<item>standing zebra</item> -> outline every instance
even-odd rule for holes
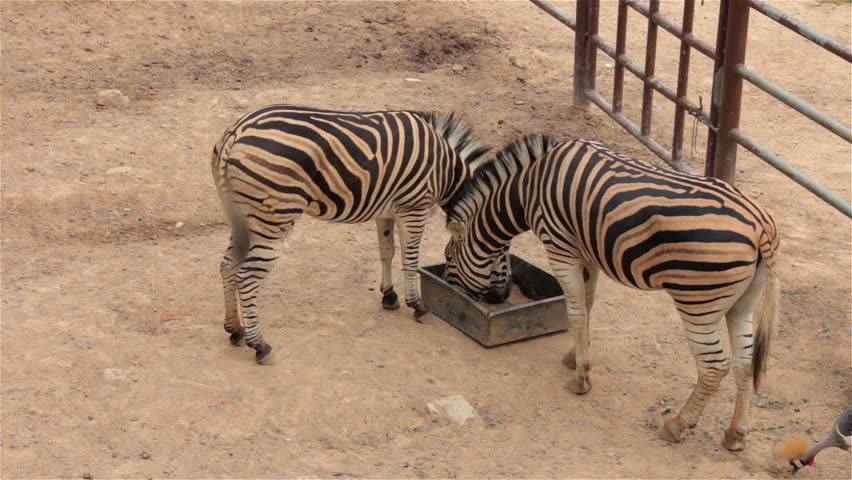
[[[644,290],[665,290],[673,299],[684,326],[689,346],[697,362],[698,382],[684,408],[661,427],[660,437],[669,441],[681,441],[686,429],[694,427],[707,402],[731,367],[720,342],[719,323],[726,316],[733,356],[732,361],[737,387],[736,405],[731,425],[725,432],[724,447],[736,451],[744,448],[750,397],[765,370],[771,333],[778,316],[778,284],[774,268],[778,242],[775,224],[768,213],[732,186],[716,179],[672,172],[613,152],[596,142],[580,140],[558,143],[545,136],[527,136],[500,150],[495,161],[483,168],[448,205],[448,229],[454,234],[446,248],[447,264],[443,277],[476,298],[486,292],[512,238],[531,228],[543,243],[552,269],[564,292],[574,345],[562,361],[575,370],[567,388],[580,395],[591,389],[588,325],[599,270],[622,284]],[[751,320],[766,282],[767,286],[753,332]]]
[[[245,115],[226,131],[213,150],[212,171],[218,192],[231,223],[231,239],[220,268],[223,279],[225,304],[225,329],[236,346],[244,337],[247,345],[254,349],[258,363],[274,363],[272,348],[263,338],[256,311],[260,285],[279,255],[279,245],[303,212],[320,219],[345,223],[376,221],[382,268],[382,306],[387,309],[398,309],[399,305],[391,280],[391,263],[394,253],[394,220],[400,235],[406,304],[414,309],[417,320],[428,311],[418,296],[416,280],[418,248],[428,214],[435,205],[444,206],[483,161],[488,150],[471,136],[471,131],[453,114],[394,111],[347,113],[284,105],[271,105]]]

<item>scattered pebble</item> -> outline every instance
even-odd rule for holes
[[[473,408],[462,395],[452,395],[427,403],[427,409],[433,414],[445,416],[460,426],[464,425],[467,420],[476,417],[475,412]]]
[[[458,64],[454,64],[451,66],[451,70],[455,73],[458,74],[462,72],[466,67],[463,65]]]
[[[527,102],[525,102],[520,100],[516,100],[515,99],[514,104],[518,106],[523,105]]]
[[[129,98],[119,90],[114,89],[100,91],[97,95],[96,104],[102,106],[107,106],[125,108],[129,106],[130,102]]]
[[[151,455],[147,452],[144,451],[140,453],[140,457],[143,459],[147,459],[146,460],[151,458]]]
[[[109,168],[106,172],[106,174],[111,175],[128,174],[132,172],[133,171],[133,167],[127,166],[118,166],[120,167],[115,167]]]
[[[184,226],[185,224],[185,223],[180,221],[175,224],[175,228],[179,229],[180,228]]]
[[[406,77],[404,80],[407,82],[421,82],[424,81],[418,78],[410,77]]]
[[[84,473],[82,476],[83,479],[86,480],[91,480],[93,479],[93,475],[90,473]]]

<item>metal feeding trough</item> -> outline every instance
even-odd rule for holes
[[[419,269],[423,302],[433,313],[485,346],[493,346],[568,329],[566,310],[563,293],[556,279],[550,274],[514,255],[510,255],[513,285],[523,296],[522,301],[492,305],[474,301],[459,289],[450,285],[441,278],[445,264],[425,266]],[[518,295],[512,294],[510,301]]]

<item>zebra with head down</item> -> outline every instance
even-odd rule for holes
[[[775,224],[767,212],[734,187],[720,180],[670,171],[618,154],[595,142],[580,140],[557,142],[545,136],[527,136],[501,149],[495,161],[485,166],[448,205],[448,228],[453,235],[446,249],[447,263],[443,277],[476,298],[491,290],[499,300],[507,284],[503,267],[511,238],[531,229],[543,243],[552,269],[564,292],[574,345],[563,361],[575,371],[567,387],[579,395],[591,389],[588,322],[599,271],[625,285],[644,290],[664,290],[671,296],[683,323],[690,349],[697,362],[698,382],[682,410],[661,427],[661,438],[680,442],[686,429],[694,427],[707,402],[733,364],[737,393],[735,412],[722,444],[731,451],[744,449],[750,397],[765,370],[771,333],[778,316],[778,281],[775,274],[775,259],[779,243]],[[723,351],[718,323],[726,316],[733,356],[730,362]]]
[[[394,253],[394,222],[399,230],[405,285],[405,300],[418,319],[428,311],[419,298],[416,281],[419,245],[428,215],[434,206],[444,206],[484,161],[489,150],[473,137],[470,130],[453,114],[408,111],[340,112],[286,105],[271,105],[245,115],[225,132],[213,150],[212,171],[218,192],[231,223],[231,240],[221,265],[225,303],[225,328],[235,346],[243,339],[255,350],[257,362],[273,364],[272,348],[265,340],[261,331],[257,311],[259,289],[279,255],[278,247],[301,215],[308,214],[317,218],[342,223],[376,222],[382,265],[382,305],[388,309],[400,308],[391,279],[391,263]]]

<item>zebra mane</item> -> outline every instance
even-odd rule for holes
[[[466,124],[453,112],[413,112],[421,117],[439,133],[452,147],[467,165],[472,173],[476,172],[486,164],[489,159],[486,155],[490,152],[491,148],[473,136],[472,128]]]
[[[526,135],[507,144],[496,153],[494,160],[487,163],[480,168],[471,179],[462,186],[460,190],[452,199],[446,207],[448,221],[454,218],[467,218],[471,213],[479,208],[491,191],[504,183],[525,167],[535,162],[556,145],[557,141],[552,137],[545,135]]]

